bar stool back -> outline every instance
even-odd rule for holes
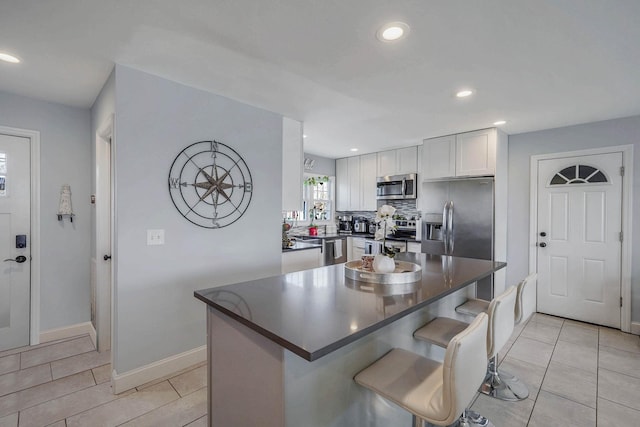
[[[512,286],[491,301],[488,308],[489,323],[487,339],[487,346],[489,361],[484,382],[480,388],[480,392],[502,400],[514,401],[526,399],[529,394],[528,388],[516,376],[503,372],[498,372],[498,353],[510,338],[514,329],[514,316],[517,291],[516,286]],[[438,317],[414,332],[414,337],[442,347],[446,346],[450,338],[466,327],[466,323],[458,320],[444,317]]]
[[[470,425],[466,408],[471,402],[484,377],[486,364],[486,340],[488,324],[488,316],[482,312],[468,327],[452,338],[447,347],[444,362],[440,363],[402,349],[394,349],[355,376],[354,381],[404,408],[414,415],[414,426],[420,426],[425,421],[440,426],[447,426],[458,420],[459,425]],[[494,425],[483,417],[478,421],[481,425],[490,426]]]

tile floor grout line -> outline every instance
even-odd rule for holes
[[[596,376],[596,415],[595,426],[597,427],[598,425],[598,411],[599,389],[599,384],[600,368],[599,364],[600,354],[600,328],[598,328],[597,331],[597,353]]]
[[[534,400],[534,404],[528,418],[527,422],[527,426],[529,426],[533,414],[536,406],[537,405],[539,396],[542,390],[543,385],[554,353],[556,349],[556,346],[558,341],[557,339],[554,345],[553,344],[553,349],[549,358],[549,360],[546,367],[538,391]],[[560,328],[561,330],[563,325],[564,327],[564,319]]]

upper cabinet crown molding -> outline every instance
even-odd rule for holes
[[[497,132],[494,128],[424,140],[422,164],[422,180],[433,180],[451,178],[458,178],[482,176],[494,176],[496,169],[496,154]]]
[[[303,203],[302,197],[303,167],[304,160],[303,143],[303,123],[286,117],[283,117],[282,138],[282,211],[301,210]]]

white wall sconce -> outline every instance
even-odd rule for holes
[[[70,185],[64,184],[61,188],[60,192],[60,196],[58,212],[57,216],[59,221],[63,220],[64,216],[68,216],[71,222],[73,222],[73,216],[74,216],[72,208],[71,194]]]

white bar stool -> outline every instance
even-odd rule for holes
[[[514,401],[526,399],[529,394],[528,388],[516,377],[508,373],[498,372],[498,352],[508,341],[514,329],[514,316],[517,291],[516,287],[512,286],[489,303],[488,311],[489,321],[487,340],[487,346],[489,361],[484,381],[480,388],[480,392],[501,400]],[[466,323],[454,319],[438,317],[413,333],[414,337],[442,347],[446,347],[450,338],[466,327]]]
[[[486,354],[486,339],[488,327],[488,316],[482,313],[461,332],[453,337],[447,346],[443,364],[402,349],[394,349],[355,376],[354,381],[402,407],[413,414],[413,427],[423,426],[425,421],[438,426],[448,426],[455,422],[455,426],[467,427],[475,425],[493,427],[492,423],[483,417],[469,418],[466,407],[470,404],[483,378],[487,361]]]

